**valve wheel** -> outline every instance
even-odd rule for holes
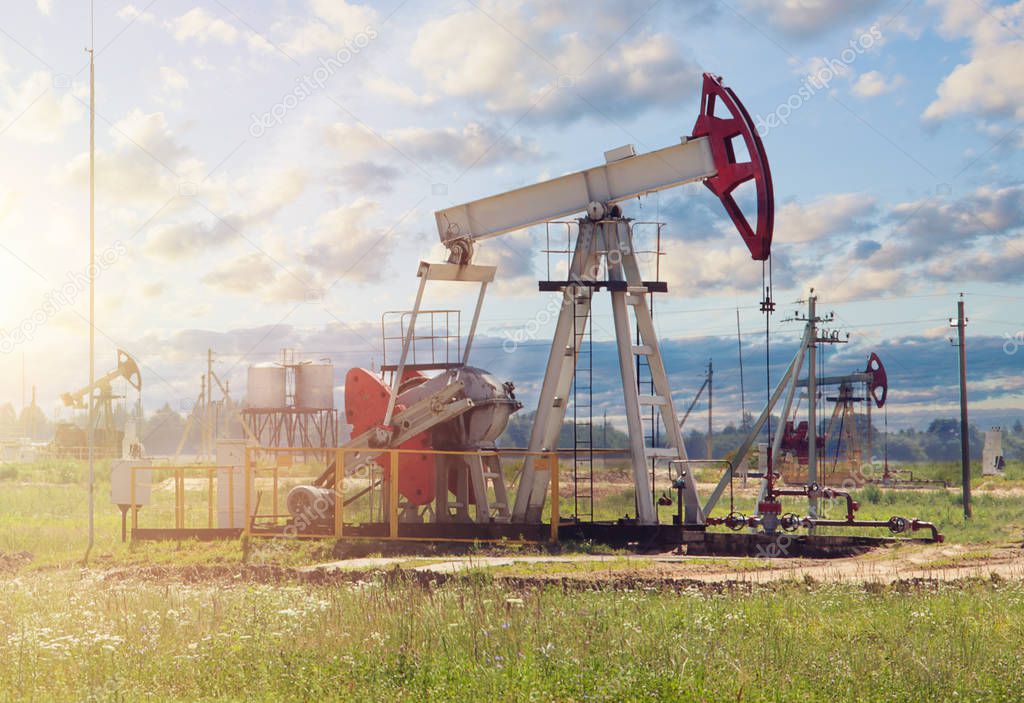
[[[795,513],[791,512],[784,514],[780,519],[780,527],[786,532],[795,532],[800,527],[801,517]]]
[[[898,516],[893,516],[888,521],[888,529],[895,534],[899,534],[905,532],[909,526],[909,521],[905,518]]]
[[[727,514],[724,522],[726,526],[735,531],[743,529],[747,523],[747,518],[743,513],[736,511]]]
[[[723,85],[721,77],[705,72],[701,102],[701,111],[693,130],[692,137],[705,137],[709,139],[717,174],[705,180],[705,184],[721,201],[755,260],[765,260],[769,257],[774,223],[774,195],[769,163],[760,137],[746,109],[732,90]],[[757,221],[753,228],[732,195],[737,187],[751,179],[755,181],[757,197]],[[741,163],[737,162],[732,140],[741,136],[751,160]],[[720,103],[728,111],[729,117],[715,116],[715,108]]]

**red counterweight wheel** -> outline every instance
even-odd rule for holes
[[[352,435],[356,436],[380,424],[385,415],[391,390],[374,374],[362,368],[353,368],[347,372],[345,382],[345,414],[347,423],[352,425]],[[419,506],[431,503],[435,497],[435,461],[429,454],[403,453],[399,455],[399,471],[398,486],[399,492],[409,503]],[[421,433],[398,447],[404,450],[427,450],[432,449],[428,433]],[[385,453],[375,462],[383,468],[385,479],[390,477],[390,459]],[[415,382],[408,372],[403,379],[403,386],[408,387]],[[401,405],[396,405],[396,413],[403,409]]]
[[[874,352],[870,355],[865,373],[872,375],[872,379],[869,383],[869,393],[878,408],[884,407],[887,395],[887,375],[884,367],[878,355]]]
[[[764,261],[769,257],[774,223],[774,195],[769,163],[760,137],[746,109],[731,89],[723,85],[721,77],[706,72],[703,77],[703,88],[700,114],[694,126],[692,137],[708,137],[717,174],[705,180],[705,184],[721,201],[755,260]],[[752,178],[756,187],[757,215],[756,226],[752,226],[733,197],[733,190]],[[750,161],[738,163],[733,142],[738,136],[743,139]],[[716,116],[714,111],[720,105],[729,112],[729,117]]]

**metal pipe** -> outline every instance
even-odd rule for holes
[[[908,529],[912,531],[927,530],[931,531],[931,538],[933,542],[940,543],[944,541],[944,537],[933,523],[916,519],[909,520],[895,517],[887,521],[877,520],[860,520],[848,521],[817,518],[805,518],[801,521],[805,526],[814,527],[824,526],[845,527],[884,527],[897,534],[901,534]],[[898,525],[905,525],[901,530]]]
[[[847,521],[854,521],[854,513],[859,509],[859,505],[848,492],[828,488],[824,488],[813,490],[808,486],[803,489],[787,489],[774,491],[774,496],[808,496],[815,494],[827,500],[838,497],[845,499],[847,506]]]

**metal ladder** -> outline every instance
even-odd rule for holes
[[[476,513],[476,522],[481,523],[492,522],[510,522],[511,516],[507,490],[498,457],[478,454],[469,461],[470,480],[473,488],[473,494],[477,508]],[[494,491],[494,502],[489,499],[489,488]]]
[[[584,306],[587,313],[580,315],[580,305],[574,305],[574,342],[580,344],[576,350],[576,364],[573,379],[573,466],[574,512],[577,521],[593,521],[594,513],[593,486],[594,443],[593,436],[593,379],[592,324],[588,324],[590,306]],[[593,295],[590,289],[576,288],[574,296]]]
[[[645,368],[649,374],[649,382],[642,385],[638,374],[635,387],[636,399],[635,411],[631,411],[632,399],[627,389],[626,394],[627,415],[636,412],[636,424],[641,423],[641,410],[651,408],[652,439],[657,437],[658,416],[665,431],[667,447],[660,448],[648,443],[646,435],[641,434],[645,465],[654,463],[659,459],[687,459],[687,456],[654,326],[649,303],[649,290],[643,283],[635,256],[626,253],[622,258],[617,274],[628,283],[625,293],[612,292],[613,312],[622,319],[616,322],[617,326],[628,330],[628,309],[632,309],[636,332],[635,341],[630,350],[635,369]],[[693,480],[686,480],[683,493],[687,523],[699,521],[702,514]],[[645,507],[649,513],[654,511],[652,491],[650,502]],[[624,354],[620,335],[620,356]],[[638,493],[637,498],[639,504],[639,476],[637,476]],[[638,426],[635,431],[644,432]]]
[[[653,404],[645,415],[644,445],[649,459],[651,492],[654,497],[657,465],[660,457],[652,450],[659,449],[661,442],[659,420],[660,411]],[[648,355],[639,351],[643,351],[639,326],[635,326],[635,336],[634,355],[637,378],[637,390],[640,395],[653,396],[657,395]],[[653,312],[653,293],[648,293],[648,300]],[[671,458],[677,458],[673,452]]]

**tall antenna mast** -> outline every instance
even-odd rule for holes
[[[90,112],[89,145],[89,261],[87,272],[89,283],[89,382],[91,390],[95,384],[95,197],[95,97],[94,52],[94,2],[90,1],[90,48],[88,49],[90,66]],[[89,489],[88,546],[82,562],[87,562],[94,543],[95,444],[95,410],[94,391],[90,390],[87,439],[89,474]]]

